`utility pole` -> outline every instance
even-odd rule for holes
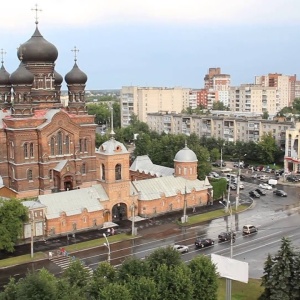
[[[188,220],[186,212],[187,208],[187,202],[186,195],[187,193],[186,188],[186,184],[185,187],[184,201],[183,214],[182,221],[180,222],[185,223],[188,221]]]
[[[135,236],[136,235],[135,228],[135,206],[134,201],[131,206],[132,212],[132,236]]]
[[[239,204],[240,192],[240,179],[241,169],[240,162],[240,158],[239,156],[238,165],[238,170],[237,183],[237,187],[236,202],[236,212],[238,209]],[[244,154],[244,158],[246,155],[248,154]]]
[[[34,229],[33,224],[34,226],[33,213],[32,211],[32,216],[30,220],[31,222],[31,258],[33,258],[34,254],[34,242],[33,244],[34,240],[33,237]]]
[[[111,257],[111,250],[109,242],[105,233],[103,233],[103,237],[104,237],[106,241],[107,242],[103,244],[108,248],[108,260],[107,260],[110,265]]]

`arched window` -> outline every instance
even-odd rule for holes
[[[54,179],[53,178],[53,170],[51,169],[50,168],[49,173],[48,175],[50,180]]]
[[[58,151],[58,155],[62,155],[63,153],[63,145],[62,136],[62,132],[58,132],[57,135],[57,143]]]
[[[30,152],[29,150],[30,154],[30,157],[34,157],[34,148],[33,143],[30,143]]]
[[[81,139],[79,139],[79,152],[83,152],[83,140]]]
[[[50,145],[50,149],[51,155],[55,155],[55,138],[53,137],[51,137]]]
[[[68,136],[66,136],[65,143],[65,148],[66,154],[69,154],[70,152],[70,137]]]
[[[115,167],[115,180],[120,180],[121,178],[121,164],[117,164]]]
[[[87,139],[84,139],[84,152],[87,152]]]
[[[81,172],[82,174],[86,174],[86,164],[84,163],[83,162],[82,166],[81,170],[82,168]]]
[[[101,179],[104,180],[105,180],[105,167],[103,163],[102,166],[102,168],[101,169],[102,173],[101,176],[102,174]]]
[[[33,179],[33,173],[31,169],[30,168],[27,172],[27,179],[30,181],[34,180]]]
[[[28,158],[28,145],[26,142],[23,146],[24,156],[24,158]]]

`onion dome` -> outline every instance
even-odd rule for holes
[[[27,70],[23,62],[21,62],[17,70],[13,72],[10,76],[10,80],[11,84],[17,85],[18,84],[28,84],[28,85],[32,84],[34,80],[34,76],[31,72]]]
[[[197,162],[198,160],[196,154],[190,149],[189,149],[186,144],[185,146],[182,150],[178,151],[176,155],[175,156],[174,161],[181,162]]]
[[[21,56],[24,62],[53,62],[57,59],[58,55],[58,51],[56,47],[52,44],[43,38],[38,29],[37,27],[35,31],[35,32],[29,40],[20,46],[20,47],[17,54],[20,60],[21,60]]]
[[[6,70],[2,62],[2,65],[0,69],[0,85],[9,85],[11,84],[10,79],[10,75]]]
[[[76,60],[75,63],[71,71],[66,74],[65,76],[65,80],[68,85],[75,84],[85,84],[87,81],[87,75],[82,71],[81,71],[77,65]]]
[[[55,69],[54,72],[55,85],[61,85],[63,81],[63,78]]]

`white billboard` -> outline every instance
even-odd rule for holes
[[[217,271],[221,277],[222,277],[242,282],[247,283],[248,283],[249,275],[249,268],[248,263],[237,260],[230,258],[214,254],[211,254],[211,258],[212,262],[216,265]]]

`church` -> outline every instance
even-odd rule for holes
[[[57,48],[43,37],[36,20],[34,34],[18,48],[17,55],[20,62],[19,67],[10,74],[5,70],[2,52],[0,75],[0,173],[2,180],[0,187],[0,196],[10,195],[20,199],[37,199],[27,203],[30,213],[30,224],[25,224],[24,238],[29,238],[32,225],[35,237],[46,237],[71,233],[78,231],[100,228],[106,223],[138,216],[146,218],[176,210],[182,210],[184,206],[193,207],[207,204],[210,199],[212,187],[207,180],[201,181],[197,179],[197,158],[194,152],[186,146],[176,154],[174,161],[174,171],[163,176],[137,179],[141,170],[129,170],[130,155],[125,145],[115,140],[113,129],[109,140],[96,149],[95,142],[96,126],[93,115],[88,115],[85,100],[85,91],[87,76],[77,65],[77,51],[74,47],[74,64],[70,71],[63,77],[55,69],[58,52]],[[61,88],[64,79],[68,90],[68,104],[64,106],[61,100]]]

